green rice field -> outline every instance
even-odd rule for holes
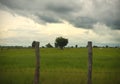
[[[63,50],[58,49],[54,48],[41,48],[40,51],[40,84],[87,84],[88,63],[88,52],[87,48],[66,48]],[[29,48],[25,48],[23,49],[6,49],[0,50],[0,84],[33,84],[35,67],[35,53],[34,49]],[[120,84],[120,48],[93,48],[93,63],[92,80],[92,84]]]

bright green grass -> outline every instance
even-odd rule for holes
[[[80,48],[74,49],[76,48],[70,48],[62,50],[57,49],[53,48],[54,49],[49,49],[43,48],[45,49],[40,49],[41,56],[40,69],[40,83],[43,84],[87,84],[87,78],[88,64],[87,66],[88,61],[87,48]],[[0,84],[33,84],[34,75],[35,63],[34,49],[8,49],[10,50],[5,49],[1,51],[0,52]],[[120,84],[120,49],[116,48],[104,48],[102,49],[97,48],[93,49],[93,72],[92,76],[93,84]]]

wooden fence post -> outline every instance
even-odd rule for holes
[[[40,74],[39,76],[40,72],[39,73],[40,65],[40,53],[39,46],[39,42],[36,41],[33,43],[35,48],[36,61],[35,76],[34,79],[34,84],[39,84],[39,80]]]
[[[92,84],[92,42],[90,40],[88,43],[88,79],[87,84]]]

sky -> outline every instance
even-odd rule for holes
[[[113,46],[120,46],[120,0],[0,0],[0,45],[9,45],[16,46],[14,45],[23,46],[31,46],[31,43],[35,40],[40,42],[41,46],[45,46],[48,43],[54,44],[56,37],[60,37],[61,36],[68,39],[69,41],[68,46],[76,46],[74,45],[82,46],[86,46],[88,41],[92,41],[94,46],[95,45],[102,46],[106,45]]]

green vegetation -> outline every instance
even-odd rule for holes
[[[56,49],[58,46],[61,50],[62,49],[68,44],[68,39],[61,37],[57,37],[55,41],[55,45]]]
[[[53,47],[49,42],[47,45],[46,43],[46,48],[53,48]]]
[[[40,79],[41,84],[87,84],[87,73],[88,67],[87,65],[88,61],[87,48],[66,48],[63,50],[61,50],[53,48],[43,48],[39,50],[41,50],[41,54]],[[34,75],[35,63],[35,56],[34,49],[2,49],[4,50],[0,50],[0,84],[33,84]],[[119,81],[120,75],[120,49],[118,48],[104,48],[102,49],[98,48],[94,48],[93,51],[93,75],[92,73],[93,84],[120,84],[120,79]]]

